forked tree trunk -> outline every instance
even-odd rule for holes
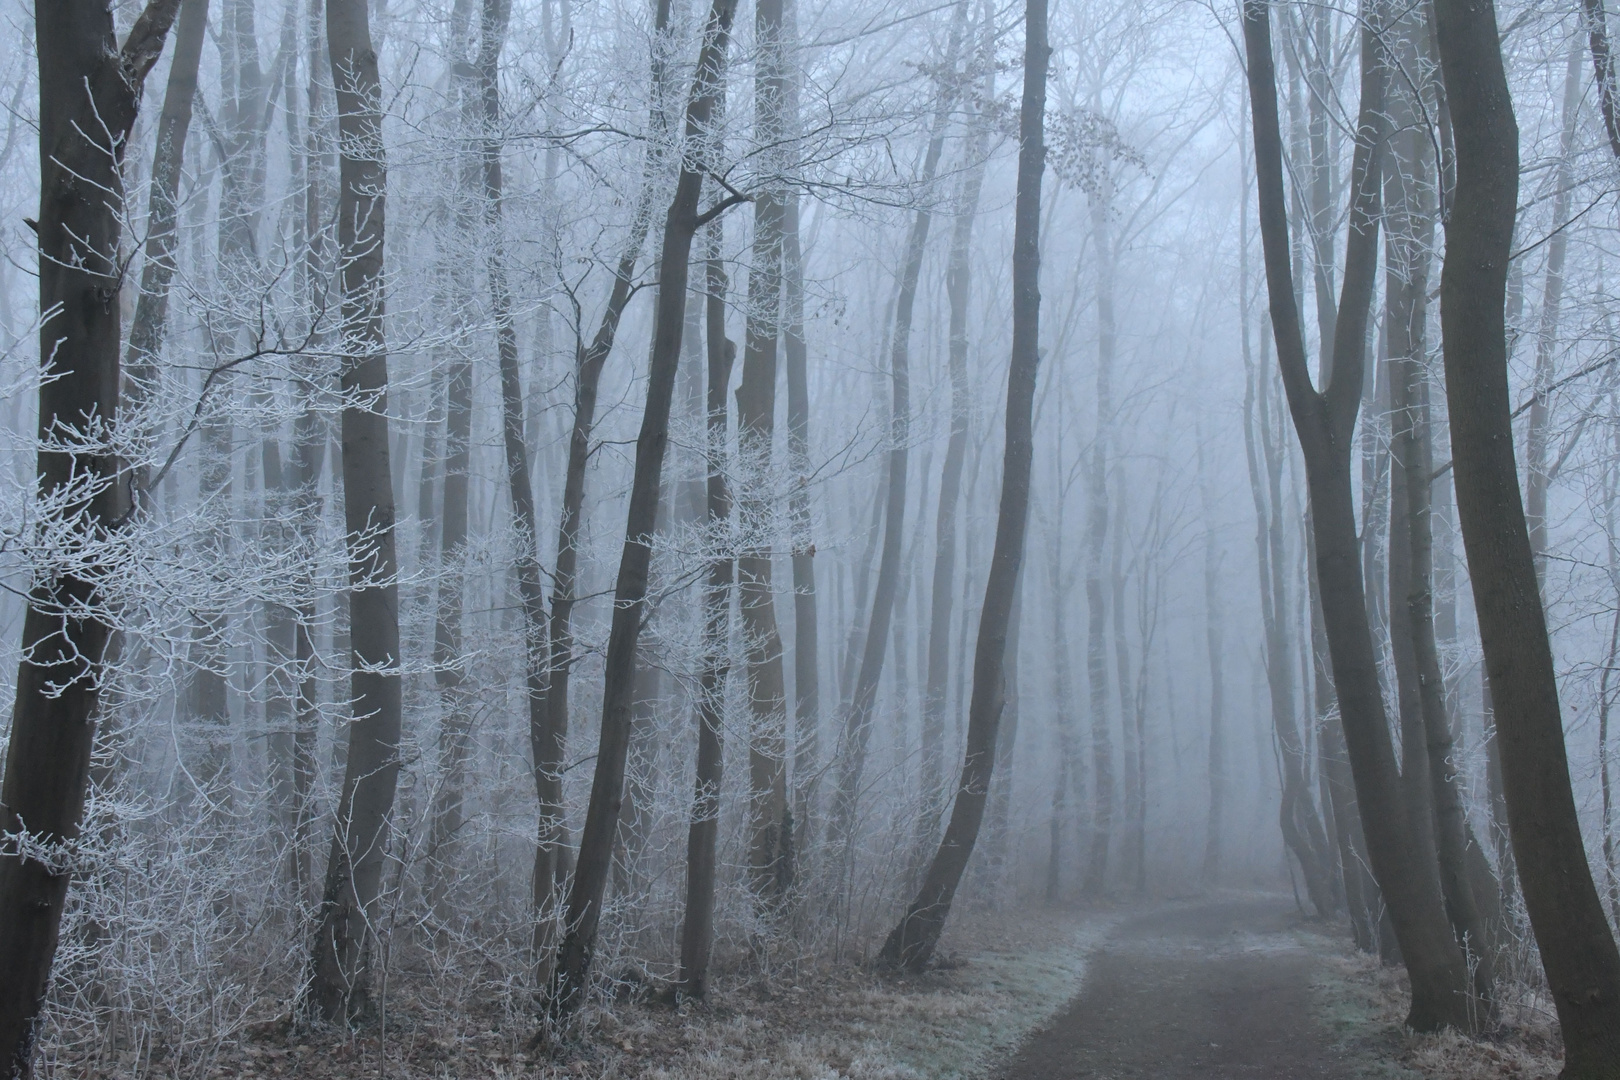
[[[1487,0],[1436,0],[1438,46],[1454,128],[1458,172],[1441,281],[1441,315],[1457,503],[1494,703],[1507,814],[1524,897],[1558,1015],[1565,1049],[1565,1079],[1620,1075],[1620,957],[1591,875],[1570,782],[1556,677],[1514,463],[1504,310],[1506,279],[1518,194],[1518,133],[1501,57],[1494,5]]]
[[[646,403],[637,443],[628,514],[605,664],[601,730],[591,794],[576,867],[568,897],[564,937],[548,992],[548,1013],[554,1022],[566,1018],[584,999],[622,797],[629,740],[636,657],[646,596],[675,378],[680,353],[691,244],[695,230],[742,198],[734,194],[700,215],[698,208],[705,164],[698,141],[705,139],[723,87],[723,66],[737,0],[714,0],[706,21],[684,127],[685,157],[665,224],[659,278],[660,285]]]
[[[1260,220],[1274,334],[1286,393],[1306,463],[1318,575],[1334,677],[1370,860],[1392,916],[1411,980],[1413,998],[1407,1022],[1417,1030],[1472,1026],[1467,1003],[1468,974],[1444,913],[1433,849],[1421,850],[1408,826],[1366,610],[1349,471],[1355,415],[1359,406],[1365,360],[1365,332],[1376,264],[1378,188],[1377,146],[1382,106],[1382,72],[1374,28],[1367,26],[1362,35],[1361,114],[1357,125],[1349,238],[1330,377],[1323,392],[1311,385],[1292,280],[1268,0],[1244,0],[1243,17],[1259,191]],[[1376,3],[1365,14],[1380,15]]]
[[[159,56],[181,0],[150,0],[119,50],[107,48],[115,40],[112,8],[99,0],[63,0],[36,7],[41,188],[39,217],[40,353],[55,378],[40,381],[36,485],[39,497],[59,496],[88,481],[68,503],[71,542],[98,567],[92,574],[50,574],[35,581],[28,596],[15,700],[0,792],[0,1003],[0,1071],[27,1080],[70,878],[67,847],[78,838],[89,776],[101,662],[112,630],[101,611],[97,574],[117,571],[101,565],[97,544],[119,524],[118,463],[94,430],[114,420],[119,386],[120,319],[118,258],[123,207],[121,165],[146,76]],[[27,834],[30,852],[19,851],[19,837]],[[62,445],[76,433],[86,446]]]
[[[390,467],[383,273],[386,171],[382,134],[381,89],[366,0],[327,0],[327,36],[337,103],[340,157],[337,231],[343,353],[340,363],[342,469],[350,585],[349,604],[352,710],[347,753],[304,1007],[328,1023],[363,1014],[370,1006],[371,938],[378,914],[389,821],[397,783],[402,706],[394,500]]]
[[[688,835],[686,903],[681,942],[681,992],[699,1000],[706,996],[708,964],[712,945],[720,787],[723,767],[723,701],[729,670],[729,614],[734,558],[730,548],[731,499],[726,476],[727,395],[736,346],[725,335],[725,274],[721,254],[721,222],[710,224],[706,301],[708,390],[706,399],[707,459],[707,536],[719,551],[711,558],[704,598],[704,654],[699,679],[697,759],[692,817]]]
[[[1005,422],[1006,444],[996,537],[979,625],[964,763],[948,826],[919,891],[884,943],[880,957],[886,963],[918,971],[932,958],[978,833],[993,767],[1001,709],[1007,634],[1025,547],[1031,478],[1033,402],[1038,362],[1041,176],[1045,165],[1044,120],[1048,60],[1046,0],[1027,0],[1013,263],[1013,335]]]

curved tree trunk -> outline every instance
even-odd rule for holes
[[[1013,264],[1013,341],[1008,383],[1003,478],[995,543],[980,621],[963,769],[946,832],[915,898],[888,936],[880,954],[884,962],[916,971],[926,965],[936,948],[959,883],[978,834],[993,767],[1001,710],[1007,635],[1025,548],[1031,476],[1033,402],[1038,363],[1041,175],[1045,165],[1044,120],[1048,61],[1046,0],[1027,0]]]
[[[694,144],[706,136],[723,87],[723,66],[737,0],[715,0],[704,25],[703,40],[686,113],[684,136],[688,148],[665,224],[659,278],[660,285],[645,410],[637,443],[624,546],[621,556],[605,667],[601,731],[590,799],[576,867],[568,897],[564,936],[548,991],[548,1011],[553,1022],[563,1020],[582,1003],[592,958],[623,792],[638,644],[644,612],[671,407],[681,344],[691,243],[697,229],[741,198],[733,195],[702,215],[698,211],[704,165]]]
[[[1439,50],[1455,133],[1458,174],[1441,282],[1441,314],[1457,503],[1494,702],[1507,813],[1525,901],[1559,1017],[1565,1050],[1564,1078],[1611,1077],[1620,1071],[1620,957],[1591,875],[1570,782],[1557,684],[1514,459],[1506,356],[1505,291],[1518,191],[1518,133],[1503,67],[1493,4],[1439,0],[1435,4]]]
[[[1349,469],[1355,415],[1359,407],[1365,361],[1364,338],[1376,264],[1378,188],[1377,146],[1383,103],[1382,71],[1374,29],[1363,27],[1360,118],[1357,127],[1350,229],[1330,378],[1321,393],[1311,385],[1292,281],[1268,0],[1244,0],[1243,17],[1259,191],[1260,220],[1274,335],[1287,398],[1305,459],[1322,605],[1346,740],[1373,871],[1389,907],[1411,979],[1413,997],[1408,1023],[1417,1030],[1470,1026],[1467,971],[1445,917],[1433,849],[1423,850],[1408,825],[1365,604]],[[1375,2],[1366,15],[1381,14]]]

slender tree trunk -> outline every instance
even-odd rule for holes
[[[1024,552],[1030,491],[1033,403],[1038,361],[1041,176],[1045,164],[1044,121],[1048,60],[1046,0],[1026,0],[1024,82],[1021,108],[1013,267],[1013,343],[1009,374],[1003,478],[995,545],[980,619],[964,765],[946,832],[915,899],[885,941],[880,957],[887,963],[918,971],[934,953],[981,823],[994,760],[1001,709],[1007,635]]]
[[[1109,531],[1108,456],[1114,423],[1112,385],[1116,346],[1113,286],[1114,245],[1107,207],[1099,197],[1091,206],[1091,224],[1097,256],[1098,363],[1096,381],[1096,420],[1087,485],[1087,538],[1086,589],[1088,613],[1088,667],[1095,782],[1092,838],[1083,890],[1087,896],[1097,897],[1106,889],[1109,851],[1112,838],[1115,795],[1106,639],[1108,606],[1103,579],[1103,562]]]
[[[800,237],[800,210],[798,194],[790,194],[786,201],[784,228],[784,313],[783,342],[787,388],[787,445],[789,476],[789,516],[794,604],[794,816],[799,837],[793,845],[797,853],[803,848],[803,838],[812,835],[812,819],[815,813],[821,752],[821,708],[818,599],[810,493],[810,412],[804,320],[804,271]],[[796,117],[796,105],[788,111]]]
[[[1350,230],[1330,377],[1321,393],[1311,385],[1292,283],[1268,0],[1244,0],[1243,18],[1254,129],[1261,227],[1274,334],[1285,388],[1306,464],[1322,605],[1350,760],[1372,867],[1390,909],[1411,979],[1413,999],[1407,1022],[1416,1030],[1470,1026],[1466,1003],[1467,971],[1447,925],[1432,849],[1423,851],[1408,827],[1366,610],[1349,471],[1352,430],[1361,395],[1366,321],[1376,265],[1378,186],[1377,146],[1382,108],[1382,74],[1374,28],[1363,27],[1361,113],[1357,128]],[[1367,16],[1380,15],[1375,4]]]
[[[382,138],[381,89],[365,0],[327,0],[327,34],[338,109],[340,176],[337,229],[344,352],[340,366],[342,467],[350,586],[351,701],[355,719],[349,726],[348,748],[305,1005],[327,1023],[364,1013],[370,1006],[369,945],[378,912],[387,839],[398,774],[402,700],[401,693],[394,494],[391,485],[387,408],[388,369],[384,330],[383,259],[386,170]]]
[[[978,210],[988,150],[988,123],[982,110],[974,109],[965,153],[967,162],[955,210],[946,282],[949,317],[948,371],[951,389],[949,437],[941,477],[936,517],[935,554],[932,579],[928,655],[921,742],[923,799],[919,852],[933,846],[946,802],[945,777],[945,720],[949,696],[950,638],[957,557],[958,509],[966,453],[971,407],[968,379],[969,323],[973,229]]]
[[[140,287],[125,354],[126,389],[123,407],[131,413],[143,405],[156,385],[156,364],[164,336],[170,289],[177,267],[174,254],[177,238],[178,201],[185,147],[197,91],[199,64],[208,21],[208,0],[183,0],[175,30],[174,52],[158,124],[148,208],[145,250]],[[136,481],[139,500],[146,498],[144,469]]]
[[[640,198],[601,319],[590,344],[575,340],[575,398],[559,523],[549,621],[540,607],[531,629],[543,668],[530,674],[530,682],[543,685],[543,694],[531,706],[531,735],[540,818],[532,880],[533,909],[538,917],[534,948],[538,966],[537,986],[545,986],[549,978],[556,889],[562,887],[568,868],[568,834],[561,784],[569,722],[571,669],[573,661],[572,611],[576,600],[580,536],[593,429],[601,376],[614,344],[622,316],[634,292],[635,269],[652,222],[651,201],[663,153],[656,140],[646,155]],[[655,49],[653,80],[656,101],[651,120],[656,131],[667,128],[658,88],[662,85],[663,45]],[[668,32],[669,0],[658,0],[654,26],[660,43]]]
[[[665,225],[659,278],[660,286],[646,404],[637,445],[628,516],[605,665],[601,731],[590,800],[567,905],[566,930],[547,997],[551,1019],[562,1020],[582,1003],[597,932],[623,790],[638,643],[644,611],[661,484],[660,479],[681,342],[690,249],[695,231],[740,198],[733,195],[700,216],[698,208],[704,165],[696,143],[706,135],[723,87],[723,65],[737,0],[715,0],[704,25],[703,40],[685,119],[686,154]]]
[[[910,387],[909,354],[913,314],[923,258],[933,214],[926,205],[916,212],[907,238],[896,301],[890,357],[892,392],[884,532],[878,575],[853,698],[846,713],[842,737],[834,825],[846,864],[855,836],[858,798],[871,730],[871,720],[884,663],[901,570],[910,434]],[[938,102],[918,184],[925,192],[932,188],[942,151],[950,112],[956,96],[954,77],[965,25],[966,3],[957,3],[944,65],[950,79]]]
[[[1526,434],[1525,512],[1538,579],[1544,590],[1548,541],[1547,500],[1554,467],[1549,459],[1551,413],[1550,388],[1554,380],[1567,248],[1573,174],[1573,146],[1582,93],[1579,43],[1571,42],[1565,74],[1560,155],[1554,178],[1552,229],[1547,244],[1547,259],[1536,346],[1533,390]]]
[[[40,381],[36,485],[39,497],[50,498],[88,479],[90,487],[66,506],[69,537],[94,570],[40,575],[28,595],[15,699],[0,794],[0,972],[0,1071],[23,1080],[31,1076],[34,1041],[51,971],[70,876],[64,861],[79,833],[90,769],[101,663],[112,630],[100,608],[99,574],[117,572],[96,548],[121,518],[117,462],[96,431],[115,418],[119,385],[120,318],[118,258],[123,199],[121,164],[144,84],[178,12],[179,0],[150,0],[119,49],[108,49],[114,39],[113,10],[97,0],[63,0],[36,7],[36,49],[39,62],[41,202],[36,229],[39,244],[40,352],[55,378]],[[30,850],[25,855],[19,841],[26,834]]]
[[[1227,796],[1225,712],[1224,689],[1223,611],[1220,602],[1220,570],[1223,554],[1218,545],[1213,524],[1217,517],[1214,491],[1206,465],[1203,441],[1199,440],[1200,493],[1206,528],[1204,539],[1204,592],[1210,687],[1210,714],[1207,770],[1209,793],[1202,875],[1206,888],[1216,885],[1221,878],[1223,829]]]
[[[1559,1017],[1565,1049],[1564,1078],[1620,1076],[1620,957],[1590,872],[1569,777],[1557,684],[1514,461],[1503,300],[1518,194],[1518,134],[1502,62],[1493,3],[1436,0],[1438,42],[1456,140],[1457,180],[1441,283],[1442,324],[1457,503],[1496,712],[1507,813],[1525,901]]]
[[[740,489],[738,507],[743,546],[737,564],[751,709],[749,861],[753,891],[769,905],[780,901],[792,885],[792,818],[786,792],[787,722],[784,662],[773,593],[774,473],[772,468],[775,431],[778,339],[780,335],[785,203],[789,196],[775,179],[754,199],[754,224],[741,383],[737,395]],[[758,51],[755,92],[754,140],[764,150],[766,175],[780,174],[787,75],[782,40],[782,0],[761,0],[756,6],[755,40]]]
[[[704,597],[704,650],[698,704],[698,748],[692,818],[688,834],[686,907],[681,942],[681,991],[697,1000],[706,996],[708,963],[712,946],[720,785],[723,765],[723,712],[725,688],[729,672],[729,613],[734,561],[729,534],[731,507],[726,468],[727,395],[736,346],[725,336],[725,274],[721,256],[721,222],[710,224],[707,270],[707,490],[708,540],[715,547]]]

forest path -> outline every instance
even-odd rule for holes
[[[1290,930],[1300,922],[1294,903],[1281,897],[1234,897],[1170,904],[1124,922],[1092,955],[1080,994],[1046,1026],[1033,1035],[998,1075],[1004,1080],[1113,1080],[1117,1078],[1287,1080],[1358,1076],[1355,1055],[1340,1049],[1313,1009],[1313,985],[1321,961]]]

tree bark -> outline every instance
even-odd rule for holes
[[[1420,132],[1427,88],[1420,84],[1391,86],[1389,111],[1394,129],[1387,144],[1389,168],[1384,178],[1386,212],[1386,319],[1391,415],[1390,621],[1403,734],[1403,773],[1415,829],[1433,829],[1446,908],[1455,934],[1473,962],[1475,991],[1490,1013],[1494,980],[1494,935],[1487,932],[1468,869],[1469,828],[1452,758],[1453,746],[1434,623],[1431,492],[1433,461],[1427,374],[1427,300],[1437,204],[1434,192],[1435,163],[1428,136]],[[1420,12],[1397,18],[1389,39],[1406,70],[1422,70],[1420,44],[1428,34]],[[1493,878],[1488,882],[1493,901],[1497,891]]]
[[[1457,503],[1494,703],[1508,820],[1527,909],[1558,1013],[1565,1049],[1564,1078],[1611,1077],[1620,1074],[1620,958],[1590,872],[1570,783],[1556,679],[1514,461],[1506,356],[1505,291],[1518,191],[1518,133],[1502,63],[1494,7],[1488,0],[1436,0],[1437,35],[1456,143],[1457,179],[1441,281],[1441,315]]]
[[[785,202],[789,197],[780,180],[787,83],[782,36],[782,0],[761,0],[756,5],[755,41],[758,52],[755,87],[754,143],[763,150],[767,185],[754,199],[754,220],[741,384],[736,391],[740,475],[738,513],[742,542],[737,569],[752,721],[749,743],[750,781],[749,867],[752,889],[767,906],[779,902],[791,887],[793,861],[791,815],[786,791],[787,723],[784,662],[773,593],[774,474],[772,469],[775,432],[778,339],[781,331]]]
[[[0,972],[0,1070],[27,1080],[70,878],[68,846],[77,839],[86,796],[103,655],[112,632],[100,605],[99,574],[116,572],[97,547],[120,524],[119,465],[104,440],[116,415],[120,362],[119,243],[123,201],[121,164],[144,84],[179,10],[179,0],[150,0],[120,48],[114,48],[113,10],[97,0],[63,0],[36,5],[41,191],[39,218],[40,356],[55,377],[40,382],[36,487],[39,498],[66,497],[67,533],[95,570],[40,575],[28,593],[15,701],[0,793]]]
[[[1292,282],[1268,0],[1244,0],[1243,19],[1254,130],[1261,227],[1274,335],[1286,394],[1305,459],[1323,610],[1347,745],[1372,867],[1389,907],[1411,979],[1413,998],[1407,1022],[1416,1030],[1471,1026],[1466,1003],[1467,971],[1446,923],[1433,850],[1421,850],[1408,827],[1365,606],[1349,470],[1352,432],[1360,398],[1365,360],[1364,336],[1376,265],[1378,186],[1377,146],[1382,106],[1382,75],[1373,28],[1364,28],[1362,42],[1361,115],[1357,124],[1350,229],[1330,379],[1321,393],[1311,385]]]
[[[946,802],[945,777],[945,716],[949,699],[950,639],[957,556],[958,509],[966,453],[971,407],[968,379],[969,321],[973,229],[978,210],[988,152],[989,125],[982,109],[974,108],[966,150],[966,167],[955,210],[946,281],[949,316],[948,371],[951,389],[949,437],[941,475],[936,520],[926,678],[921,743],[923,806],[919,851],[933,846]]]
[[[697,208],[706,163],[700,159],[699,140],[705,138],[723,87],[723,65],[737,0],[714,0],[705,24],[702,44],[685,119],[686,152],[665,225],[659,277],[660,285],[645,410],[637,443],[624,547],[622,551],[605,666],[601,731],[591,794],[567,906],[566,930],[548,992],[548,1011],[552,1021],[561,1021],[583,1002],[623,792],[637,649],[643,617],[660,492],[660,479],[681,342],[690,250],[695,231],[741,197],[733,195],[700,216]]]
[[[706,404],[707,450],[707,520],[709,542],[717,549],[710,561],[704,600],[704,652],[698,702],[698,741],[694,799],[688,838],[686,907],[681,942],[681,991],[698,1000],[706,996],[708,963],[712,945],[720,787],[723,767],[723,711],[725,687],[729,673],[729,613],[734,561],[729,533],[731,505],[726,468],[727,410],[726,397],[736,348],[725,335],[725,274],[721,257],[721,222],[710,224],[706,307],[708,388]]]
[[[1013,342],[1009,369],[1002,487],[995,544],[979,625],[964,763],[948,826],[919,891],[886,940],[879,957],[887,963],[918,971],[932,958],[980,826],[992,771],[1000,719],[1008,627],[1024,554],[1031,476],[1033,400],[1038,364],[1041,177],[1045,161],[1044,120],[1048,61],[1046,0],[1026,0],[1023,97],[1021,103],[1013,265]]]
[[[342,466],[350,585],[351,721],[345,769],[305,1002],[326,1023],[362,1015],[370,1008],[369,939],[376,924],[387,838],[400,762],[401,691],[394,504],[389,453],[383,282],[386,170],[382,138],[381,89],[365,0],[327,0],[327,35],[337,101],[340,150],[338,241],[343,353],[340,370]]]

